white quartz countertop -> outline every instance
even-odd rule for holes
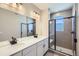
[[[46,37],[42,36],[38,37],[39,38],[35,38],[32,36],[28,37],[20,38],[16,39],[18,40],[17,44],[11,45],[9,42],[9,41],[0,42],[0,56],[9,56],[18,52],[24,49],[25,48],[26,48],[36,43],[45,39],[46,38],[48,37],[44,36]]]

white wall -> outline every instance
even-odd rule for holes
[[[41,16],[41,20],[42,32],[43,37],[44,36],[48,36],[48,9],[45,9],[47,10],[42,11]]]
[[[76,34],[77,38],[77,47],[76,45],[77,49],[77,54],[79,57],[79,4],[77,5],[76,6],[77,15],[76,18],[77,16],[76,21],[76,32],[77,36]],[[74,8],[75,8],[75,7],[74,6]]]
[[[51,14],[51,19],[53,19],[57,16],[61,16],[66,17],[73,16],[71,15],[72,13],[72,9],[68,9],[68,10],[61,11],[53,14],[52,16]]]

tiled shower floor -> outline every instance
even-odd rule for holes
[[[55,52],[49,51],[48,51],[45,56],[64,56],[60,54]]]
[[[56,49],[59,51],[64,52],[68,54],[73,55],[73,54],[72,50],[65,48],[58,46],[56,46]],[[54,46],[50,47],[53,48],[54,48]]]

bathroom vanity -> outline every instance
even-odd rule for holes
[[[12,45],[8,42],[10,41],[5,41],[0,43],[0,56],[43,56],[46,52],[48,49],[48,38],[43,36],[39,36],[38,38],[35,38],[32,36],[28,37],[20,38],[17,39],[17,44]]]

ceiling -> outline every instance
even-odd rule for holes
[[[44,11],[45,10],[49,10],[50,13],[52,13],[65,10],[72,8],[72,7],[74,3],[33,3],[33,5],[34,5],[39,8],[39,9]]]
[[[41,10],[45,10],[48,9],[48,3],[35,3],[33,4]]]
[[[65,10],[72,8],[73,4],[74,3],[50,3],[49,5],[48,3],[48,7],[51,14],[52,13]]]

